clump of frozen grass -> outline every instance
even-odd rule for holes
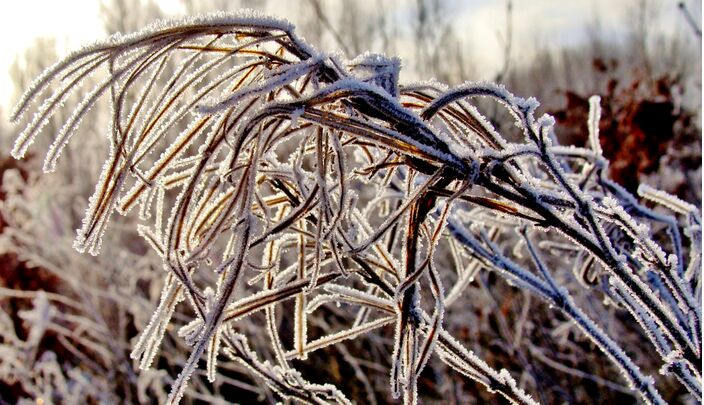
[[[664,373],[672,373],[696,399],[701,396],[701,248],[701,223],[698,210],[660,191],[643,188],[643,197],[673,212],[674,217],[648,207],[607,178],[598,135],[599,98],[590,99],[590,149],[556,145],[551,116],[535,117],[538,101],[514,96],[504,87],[488,83],[470,83],[448,89],[433,83],[404,86],[398,84],[399,61],[374,54],[347,61],[315,51],[296,36],[290,23],[248,13],[212,15],[156,24],[137,34],[118,36],[76,52],[44,73],[22,98],[12,117],[17,120],[28,114],[34,101],[45,100],[16,141],[13,156],[21,158],[64,98],[83,89],[84,78],[104,67],[108,77],[90,91],[53,141],[44,169],[53,170],[63,149],[98,98],[105,96],[113,103],[109,129],[110,152],[74,243],[78,250],[98,254],[113,210],[125,215],[139,206],[141,235],[157,253],[167,271],[160,303],[131,353],[143,370],[150,367],[179,302],[192,306],[194,317],[179,333],[191,350],[171,389],[167,403],[179,403],[203,354],[206,359],[208,380],[216,380],[219,353],[241,363],[282,397],[311,403],[350,402],[334,385],[307,382],[292,362],[326,346],[356,339],[382,328],[394,328],[389,387],[393,396],[411,404],[418,401],[417,379],[433,354],[447,365],[516,403],[535,403],[509,372],[492,368],[446,330],[444,312],[472,280],[464,273],[468,263],[496,272],[512,284],[531,293],[574,322],[618,368],[631,389],[647,403],[664,403],[652,376],[645,375],[618,342],[578,305],[551,249],[544,242],[567,243],[575,256],[577,277],[595,279],[609,299],[632,314],[660,357]],[[322,307],[343,304],[359,309],[352,324],[311,340],[308,335],[309,319]],[[237,323],[260,310],[266,313],[270,363],[252,349]],[[499,133],[471,102],[480,96],[498,102],[513,118],[521,140]],[[293,300],[293,346],[288,348],[274,320],[288,300]],[[657,243],[650,228],[665,226],[670,241]],[[437,265],[436,256],[452,251],[450,265]],[[165,74],[166,64],[178,65],[175,73]],[[47,94],[51,82],[61,83]]]

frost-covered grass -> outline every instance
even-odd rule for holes
[[[594,296],[626,312],[635,320],[663,374],[672,374],[694,398],[701,398],[701,222],[698,208],[647,186],[635,197],[607,177],[608,162],[602,156],[599,135],[599,98],[590,99],[589,148],[557,145],[551,116],[536,116],[538,100],[518,98],[500,85],[473,82],[452,88],[433,82],[398,85],[399,60],[369,53],[350,61],[314,50],[295,35],[291,24],[252,13],[220,14],[154,24],[140,33],[114,37],[74,53],[41,75],[19,102],[11,118],[25,122],[12,153],[20,159],[71,93],[85,95],[53,139],[43,167],[47,172],[56,169],[61,153],[100,97],[110,100],[109,154],[75,240],[75,249],[98,255],[109,237],[110,261],[120,261],[120,245],[108,230],[114,211],[139,218],[136,230],[161,260],[164,283],[154,313],[133,344],[131,355],[145,375],[163,370],[162,352],[182,350],[166,403],[179,403],[204,358],[206,380],[214,382],[237,364],[281,396],[306,403],[349,403],[348,395],[321,375],[309,382],[301,371],[306,359],[320,349],[393,331],[387,344],[373,343],[388,350],[388,386],[392,397],[413,404],[419,400],[418,380],[430,361],[438,361],[515,403],[533,403],[537,400],[509,370],[494,368],[451,332],[462,317],[448,317],[479,272],[492,271],[569,320],[621,373],[622,382],[645,403],[664,403],[654,376],[646,374],[584,297]],[[500,134],[474,103],[480,97],[497,103],[514,118],[513,132]],[[36,294],[34,311],[24,315],[41,333],[55,316],[46,294]],[[355,376],[368,392],[372,385],[357,365]],[[104,77],[85,90],[90,76]],[[264,323],[245,322],[263,313]]]

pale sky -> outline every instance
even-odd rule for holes
[[[101,21],[98,16],[99,6],[99,1],[77,0],[61,0],[57,1],[37,0],[19,0],[10,2],[4,2],[0,14],[0,94],[0,103],[6,105],[9,101],[13,87],[9,77],[9,68],[17,56],[21,54],[36,38],[54,36],[57,42],[58,51],[62,54],[79,46],[92,38],[98,38],[104,35]]]
[[[3,0],[0,10],[0,105],[7,106],[12,96],[13,86],[9,76],[9,69],[15,59],[19,55],[39,37],[54,37],[56,41],[57,51],[61,57],[85,44],[91,43],[106,36],[100,16],[100,0],[19,0],[13,1]],[[174,10],[177,0],[162,0],[158,3],[165,5],[167,10]]]
[[[38,37],[55,36],[57,44],[59,56],[105,36],[99,14],[100,0],[18,0],[10,2],[6,1],[0,8],[0,104],[7,106],[10,100],[12,87],[8,71],[15,58]],[[637,4],[637,0],[514,0],[513,28],[514,32],[514,59],[530,53],[535,46],[560,45],[577,43],[584,38],[587,24],[594,20],[597,12],[603,28],[610,30],[622,29],[630,8]],[[499,37],[503,34],[505,26],[505,0],[455,0],[457,32],[469,40],[473,55],[482,55],[481,61],[484,66],[477,66],[479,73],[489,75],[500,67],[502,55]],[[674,27],[683,25],[681,17],[677,19],[676,0],[650,0],[659,3],[660,11],[675,15],[660,19]],[[179,13],[178,0],[160,0],[158,4],[172,13]],[[288,14],[279,7],[269,7],[268,12],[279,12],[279,17],[288,17],[295,23],[297,19],[295,15]],[[701,13],[701,1],[693,1],[700,8],[694,13]],[[677,20],[680,24],[672,24],[673,18]]]

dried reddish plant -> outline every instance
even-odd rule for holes
[[[649,208],[606,176],[608,166],[599,141],[599,99],[590,99],[590,148],[557,146],[551,116],[535,117],[537,100],[517,98],[502,87],[488,83],[470,83],[450,89],[434,82],[399,86],[399,60],[370,54],[348,61],[316,51],[297,37],[289,23],[251,14],[219,14],[154,25],[135,35],[117,36],[74,53],[45,72],[20,100],[12,119],[20,120],[35,100],[43,100],[15,144],[13,155],[21,158],[57,107],[72,93],[81,91],[85,78],[105,69],[105,79],[91,90],[54,138],[45,162],[45,170],[53,171],[64,147],[100,96],[112,102],[109,153],[74,246],[97,255],[112,213],[139,211],[139,233],[161,257],[166,272],[160,303],[131,353],[142,369],[150,368],[177,306],[183,300],[192,308],[192,320],[181,327],[179,335],[192,349],[172,387],[168,403],[179,402],[200,359],[205,357],[208,380],[216,380],[220,355],[242,364],[283,397],[307,403],[350,402],[336,386],[307,381],[292,362],[331,344],[343,344],[386,327],[394,330],[390,361],[390,393],[406,403],[418,402],[418,379],[431,356],[515,403],[534,403],[509,372],[492,368],[447,331],[444,316],[481,268],[495,271],[515,286],[538,297],[572,321],[621,370],[624,380],[647,403],[664,403],[653,378],[643,373],[626,351],[572,299],[575,289],[602,295],[636,319],[667,374],[672,373],[696,398],[701,395],[700,219],[697,208],[649,187],[640,187],[641,196],[672,211],[673,217]],[[342,304],[358,309],[347,323],[310,337],[310,319],[320,308]],[[472,103],[478,96],[497,102],[515,118],[515,134],[500,134]],[[257,352],[239,329],[240,320],[261,311],[267,316],[260,333],[268,335],[268,353]],[[292,343],[282,337],[276,313],[292,313]],[[654,240],[650,225],[670,236],[662,245]],[[53,93],[44,94],[50,83],[58,83]],[[174,72],[164,74],[167,65],[177,66]],[[573,283],[574,275],[585,284]]]

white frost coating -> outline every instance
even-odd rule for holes
[[[602,200],[602,204],[608,209],[611,214],[622,221],[624,230],[639,244],[641,244],[644,250],[652,255],[653,259],[658,261],[663,266],[667,266],[666,253],[662,248],[650,239],[650,229],[645,223],[637,223],[612,196],[607,196]]]
[[[290,128],[295,129],[299,128],[300,124],[299,120],[304,111],[304,107],[299,107],[294,110],[290,117]],[[274,157],[275,159],[275,154]]]
[[[328,291],[344,299],[348,302],[357,303],[361,305],[365,305],[387,311],[393,311],[394,305],[391,300],[379,297],[360,290],[336,284],[329,284],[324,287],[326,291]]]
[[[204,322],[201,318],[197,317],[187,324],[181,327],[178,332],[178,336],[182,337],[188,346],[193,347],[202,335]]]
[[[21,98],[12,114],[11,121],[16,122],[28,107],[30,101],[48,85],[63,70],[87,57],[97,53],[110,53],[113,58],[132,52],[136,46],[142,46],[141,42],[160,31],[179,28],[200,27],[203,35],[212,29],[229,27],[243,29],[280,30],[291,35],[295,26],[286,21],[267,17],[257,11],[242,10],[234,13],[219,12],[201,16],[189,17],[181,19],[156,21],[137,33],[127,35],[115,34],[107,40],[98,42],[72,53],[63,60],[45,71]],[[98,97],[147,53],[148,48],[141,55],[137,55],[132,61],[113,74],[107,81],[98,86],[93,95],[85,98],[81,106],[75,110],[74,116],[69,119],[52,147],[45,163],[45,171],[52,171],[59,154],[76,126]],[[34,120],[17,140],[12,152],[15,157],[22,157],[38,132],[52,113],[70,93],[70,89],[61,89],[53,98],[46,100],[44,107],[37,112]],[[309,51],[313,50],[292,36],[297,45]],[[101,64],[106,58],[96,58]],[[92,72],[95,65],[85,74]],[[151,45],[151,49],[159,45]]]
[[[451,217],[448,221],[448,229],[455,239],[470,249],[480,257],[485,260],[485,264],[496,268],[496,269],[504,271],[508,278],[522,288],[529,290],[539,296],[548,297],[552,296],[552,291],[546,283],[531,273],[499,253],[497,247],[490,243],[488,248],[481,245],[477,239],[460,223]]]
[[[95,54],[107,52],[117,55],[129,51],[135,46],[139,46],[141,42],[153,35],[165,30],[191,28],[200,28],[202,33],[213,32],[219,32],[215,29],[229,28],[269,30],[278,30],[289,34],[296,44],[312,54],[312,48],[293,35],[294,25],[285,20],[269,17],[256,10],[245,9],[232,12],[218,12],[196,16],[191,16],[179,19],[158,20],[148,25],[141,31],[126,35],[118,33],[111,36],[107,40],[98,41],[72,53],[43,72],[30,86],[22,96],[11,114],[11,122],[16,122],[26,110],[31,100],[41,92],[61,71],[85,58]]]
[[[673,211],[683,215],[686,215],[698,212],[697,208],[693,205],[684,201],[673,195],[663,191],[653,188],[645,183],[641,183],[638,188],[638,194],[642,197],[653,202],[661,205]]]
[[[68,57],[45,70],[30,86],[21,97],[11,114],[10,118],[13,123],[18,121],[24,113],[33,99],[46,88],[51,81],[55,79],[59,72],[63,71],[65,68],[94,53],[100,52],[100,50],[86,49],[68,55]],[[60,100],[58,91],[51,99]],[[42,107],[41,110],[49,111]]]
[[[400,87],[402,93],[408,93],[416,91],[431,91],[439,94],[449,89],[448,85],[439,81],[435,77],[427,80],[419,80],[401,84]]]
[[[11,153],[14,158],[19,159],[23,158],[27,150],[34,140],[36,136],[48,122],[50,118],[57,109],[62,107],[73,89],[82,85],[81,81],[94,72],[94,67],[103,61],[99,60],[79,74],[67,84],[59,88],[51,97],[46,99],[42,105],[38,108],[31,121],[24,129],[15,142]]]
[[[161,300],[148,325],[142,332],[130,355],[131,359],[139,359],[139,369],[149,369],[157,352],[161,341],[175,309],[175,307],[183,298],[181,291],[181,287],[170,274],[162,291]]]
[[[158,130],[152,129],[147,138],[143,139],[141,143],[134,146],[134,162],[139,162],[145,155],[150,153],[155,149],[154,147],[164,135],[182,119],[192,112],[197,103],[209,93],[221,85],[221,83],[241,73],[243,69],[241,66],[236,66],[224,72],[212,80],[212,83],[205,85],[201,88],[182,106],[172,113],[167,112],[168,107],[177,96],[188,89],[195,86],[206,77],[206,74],[212,69],[228,60],[225,56],[206,63],[192,73],[172,91],[175,93],[164,105],[155,116],[160,117]],[[218,125],[223,122],[224,117],[221,117]],[[198,121],[196,116],[194,122]]]
[[[119,179],[108,176],[110,169],[117,157],[114,145],[111,144],[110,148],[109,157],[104,164],[101,173],[100,178],[94,192],[89,199],[89,202],[83,217],[81,228],[77,230],[76,238],[74,241],[74,247],[77,251],[83,253],[86,249],[93,255],[97,255],[100,248],[102,236],[112,213],[113,201],[106,202],[108,209],[101,215],[96,215],[100,205],[105,202],[102,197],[105,191],[111,189],[115,190],[120,188]]]
[[[391,130],[385,127],[369,122],[364,122],[365,126],[370,127],[378,132],[412,145],[420,150],[425,154],[436,158],[442,162],[446,162],[459,167],[464,167],[462,160],[451,153],[441,151],[435,146],[439,141],[438,136],[418,116],[404,108],[397,99],[391,97],[384,89],[353,78],[343,78],[323,88],[306,99],[302,102],[312,102],[334,96],[343,98],[352,97],[370,98],[371,100],[380,102],[387,114],[417,130],[414,134],[421,138],[417,139],[407,134]],[[349,117],[349,121],[356,122],[357,118]]]
[[[383,89],[393,97],[398,97],[399,92],[398,83],[401,66],[401,62],[400,58],[396,57],[389,58],[382,54],[366,52],[353,59],[349,64],[352,73],[362,80],[377,86]]]
[[[205,114],[213,114],[235,105],[244,98],[268,93],[292,82],[296,80],[300,77],[313,71],[325,59],[325,55],[318,54],[303,62],[291,65],[286,65],[271,74],[260,84],[243,88],[235,92],[223,100],[199,106],[198,111]]]
[[[599,124],[601,116],[600,96],[594,95],[589,98],[589,115],[588,120],[589,140],[591,149],[598,155],[603,155],[599,137]]]
[[[267,361],[262,362],[258,358],[256,353],[249,348],[246,337],[240,334],[235,333],[228,329],[226,335],[229,343],[225,353],[238,361],[251,372],[266,381],[271,388],[287,400],[294,400],[321,405],[331,403],[335,403],[339,405],[349,405],[353,404],[336,387],[330,384],[315,384],[307,382],[296,369],[273,366]]]
[[[227,55],[221,57],[204,63],[199,67],[191,72],[185,79],[180,80],[185,72],[186,72],[201,54],[195,53],[184,62],[172,76],[168,83],[163,86],[167,91],[162,91],[160,95],[153,100],[152,105],[146,114],[143,115],[141,122],[141,127],[132,131],[140,136],[133,136],[131,147],[135,152],[132,153],[136,156],[135,162],[139,161],[141,155],[151,148],[160,134],[164,131],[169,128],[175,117],[180,117],[184,115],[185,111],[185,107],[174,113],[161,117],[167,111],[175,99],[188,88],[200,82],[204,77],[206,73],[228,60]],[[228,78],[227,71],[214,80],[216,82]],[[156,122],[153,121],[154,117],[160,117],[160,123],[159,128],[155,130]],[[163,122],[169,122],[164,125]],[[148,145],[146,148],[142,145]],[[190,102],[195,104],[195,101]]]
[[[421,115],[424,116],[429,112],[435,112],[440,108],[447,104],[457,101],[464,98],[483,97],[488,97],[493,98],[506,106],[508,111],[514,118],[519,128],[525,128],[524,121],[527,117],[532,117],[532,114],[539,105],[536,99],[532,98],[528,100],[515,96],[505,88],[505,86],[489,82],[482,81],[478,82],[466,82],[460,86],[454,87],[435,99],[426,107]]]
[[[306,356],[310,353],[323,348],[343,342],[347,340],[353,339],[377,329],[391,324],[395,319],[389,316],[389,317],[380,318],[357,326],[352,328],[329,334],[321,338],[316,339],[307,343],[304,349],[304,355]],[[290,351],[286,353],[286,358],[290,359],[300,357],[298,351]]]
[[[209,121],[209,117],[204,118],[197,118],[190,122],[187,128],[172,142],[168,148],[164,150],[148,172],[144,176],[147,181],[154,182],[159,178],[169,166],[170,162],[178,159],[199,136],[203,136],[202,129],[208,127]],[[135,205],[139,196],[150,186],[142,182],[138,182],[122,197],[118,204],[121,213],[126,213]]]
[[[494,390],[493,386],[506,386],[506,394],[513,394],[509,398],[513,400],[517,399],[527,404],[536,405],[538,404],[535,400],[516,384],[515,379],[504,369],[498,371],[490,366],[471,351],[467,349],[448,333],[444,330],[439,333],[442,339],[439,344],[438,354],[449,366],[485,385],[492,393]]]
[[[47,172],[55,171],[56,163],[66,145],[83,118],[95,104],[98,98],[105,93],[108,88],[113,85],[136,64],[147,56],[151,52],[145,52],[137,56],[127,62],[125,66],[115,72],[109,77],[99,84],[93,90],[74,111],[61,129],[50,147],[45,160],[43,170]],[[156,49],[154,45],[151,49]]]
[[[530,97],[526,99],[514,96],[516,104],[522,109],[532,114],[540,105],[539,101],[534,97]]]
[[[580,310],[575,306],[573,300],[569,297],[565,299],[567,303],[565,313],[574,318],[582,331],[618,365],[623,375],[629,383],[631,387],[638,390],[642,397],[649,403],[665,405],[665,403],[657,389],[651,376],[643,374],[640,369],[620,347],[598,326]]]
[[[217,358],[219,351],[221,342],[222,328],[217,328],[212,337],[209,339],[207,351],[207,377],[208,381],[212,383],[216,380],[217,370]]]

